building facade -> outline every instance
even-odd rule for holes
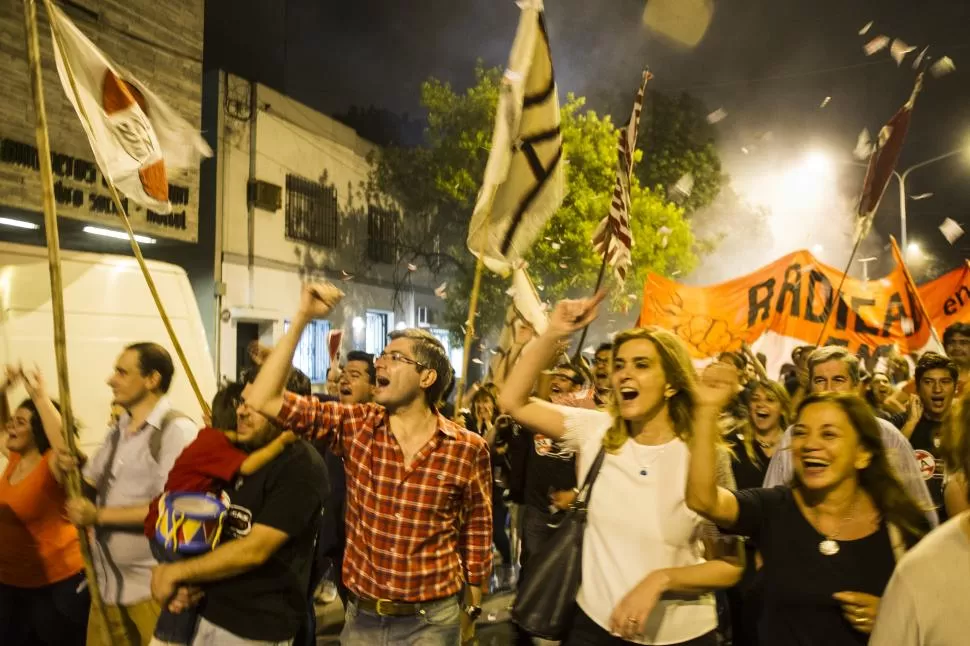
[[[281,336],[297,306],[303,281],[324,279],[338,283],[347,296],[328,321],[316,322],[304,337],[295,362],[318,386],[325,382],[328,366],[327,337],[330,330],[343,329],[342,353],[356,349],[379,354],[393,329],[423,326],[450,346],[447,332],[438,326],[444,303],[435,296],[434,277],[426,270],[403,262],[396,244],[400,228],[409,225],[406,217],[384,199],[376,199],[368,187],[372,156],[381,152],[349,128],[265,86],[222,71],[206,72],[203,123],[215,154],[215,164],[203,169],[204,196],[214,186],[211,217],[217,224],[218,249],[216,309],[219,313],[218,338],[215,345],[217,372],[224,379],[235,379],[248,364],[246,348],[254,339],[271,346]]]

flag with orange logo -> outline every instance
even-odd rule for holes
[[[898,265],[884,278],[866,281],[847,278],[838,299],[834,295],[843,272],[819,261],[807,251],[799,251],[783,257],[753,273],[724,283],[708,286],[683,285],[654,274],[648,275],[644,289],[644,302],[639,325],[657,325],[672,330],[685,342],[693,357],[704,360],[726,350],[737,351],[745,341],[768,356],[769,374],[776,374],[795,346],[816,343],[826,318],[830,318],[822,344],[843,345],[866,360],[889,354],[894,349],[903,354],[922,351],[934,346],[928,318],[935,318],[935,312],[924,315],[919,296],[903,267]]]
[[[931,315],[934,328],[941,337],[948,326],[958,322],[970,322],[970,261],[965,261],[963,265],[919,287],[919,292],[927,310]]]
[[[53,38],[55,59],[62,86],[79,116],[99,166],[105,177],[130,199],[158,213],[169,213],[172,207],[168,197],[168,169],[197,167],[201,158],[211,156],[211,151],[196,129],[138,80],[111,62],[60,9],[47,2]]]

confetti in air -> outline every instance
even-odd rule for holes
[[[826,96],[822,101],[819,107],[824,109],[830,102],[831,100],[831,96]]]
[[[857,159],[863,160],[868,159],[872,151],[872,147],[871,136],[867,129],[863,129],[860,133],[858,137],[856,146],[853,152],[853,156]]]
[[[553,250],[558,250],[561,248],[561,244],[557,242],[554,242],[550,245]]]
[[[871,56],[886,48],[890,44],[890,40],[887,36],[881,35],[871,40],[864,46],[864,50],[867,56]]]
[[[342,270],[341,273],[341,280],[345,281],[349,281],[353,279],[353,275],[348,273],[348,272]]]
[[[437,287],[434,292],[438,298],[445,299],[447,295],[447,291],[446,293],[448,282],[447,284],[447,280]]]
[[[750,151],[749,152],[749,148],[745,147],[741,147],[741,152],[746,155],[748,155]]]
[[[727,112],[722,108],[718,108],[718,109],[708,114],[706,118],[707,122],[712,125],[717,123],[723,120],[727,117]]]
[[[412,272],[416,272],[417,271],[417,267],[415,264],[409,263],[407,266],[408,271]]]
[[[954,244],[956,240],[963,236],[964,231],[960,224],[950,218],[946,218],[939,226],[939,230],[951,245]]]
[[[909,196],[912,200],[917,201],[927,199],[933,196],[935,194],[932,192],[921,193],[921,194]]]
[[[479,365],[483,365],[483,363],[480,359],[476,357],[471,360],[472,363]]]
[[[918,70],[925,57],[928,50],[930,46],[928,46],[923,49],[915,59],[913,65],[913,70]]]
[[[870,21],[860,29],[858,33],[860,36],[868,33],[872,27],[874,23],[873,21]]]
[[[929,70],[932,75],[937,78],[944,76],[953,72],[956,68],[954,63],[948,56],[944,56],[930,66]]]
[[[694,178],[692,174],[688,172],[681,176],[671,189],[669,197],[673,202],[678,203],[682,202],[690,197],[694,184]]]
[[[894,39],[890,47],[890,56],[896,61],[897,66],[901,66],[905,56],[914,51],[917,47],[909,45],[900,39]]]

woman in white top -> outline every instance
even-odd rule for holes
[[[685,506],[684,495],[689,460],[688,449],[696,392],[694,371],[685,348],[672,334],[658,328],[632,329],[616,336],[613,347],[611,384],[613,402],[609,413],[576,408],[565,408],[528,398],[540,371],[549,365],[565,339],[594,320],[600,298],[560,302],[551,315],[547,331],[532,342],[508,379],[498,401],[501,408],[528,429],[572,445],[578,453],[578,478],[581,483],[602,446],[607,452],[591,495],[583,549],[582,583],[577,600],[579,609],[565,646],[579,646],[622,643],[716,645],[717,614],[712,590],[732,587],[741,577],[740,557],[725,561],[714,550],[721,544],[710,526]],[[730,484],[730,465],[725,462],[723,483]]]

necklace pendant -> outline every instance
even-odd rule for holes
[[[646,476],[648,475],[648,471],[646,468],[642,468],[640,471],[640,475],[642,476]]]
[[[832,556],[838,553],[840,549],[839,543],[832,539],[825,539],[819,543],[818,549],[820,553],[826,556]]]

